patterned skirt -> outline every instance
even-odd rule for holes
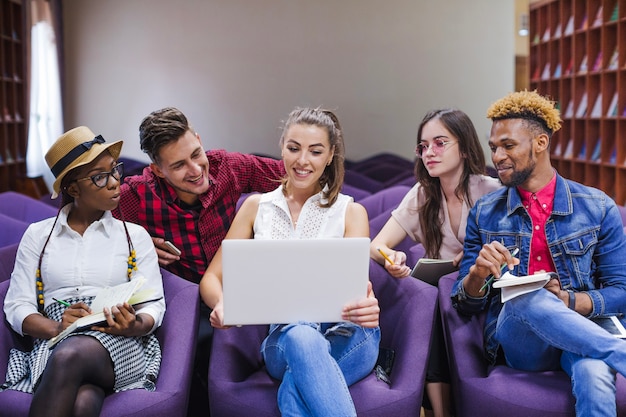
[[[72,333],[66,340],[60,343],[65,343],[76,335],[86,335],[96,338],[108,351],[114,367],[115,379],[114,392],[140,388],[150,391],[155,391],[155,383],[159,372],[161,361],[161,352],[159,342],[154,334],[140,337],[128,337],[104,333],[97,331],[86,330]],[[11,389],[29,393],[33,393],[47,364],[49,357],[54,353],[54,349],[49,349],[48,340],[40,339],[34,339],[33,348],[29,353],[13,349],[10,353],[5,383],[0,387],[0,391],[7,389]],[[60,321],[65,307],[58,303],[53,303],[46,308],[46,315],[53,320]],[[91,304],[93,297],[79,297],[68,300],[71,304],[81,301]]]

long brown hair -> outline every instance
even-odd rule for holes
[[[422,132],[425,124],[434,119],[438,119],[448,131],[458,139],[459,152],[463,161],[463,170],[460,181],[455,190],[455,195],[459,198],[465,200],[469,207],[473,205],[469,193],[469,180],[471,175],[485,174],[486,165],[484,154],[475,128],[468,115],[458,109],[437,109],[426,114],[419,126],[417,136],[417,144],[422,138]],[[441,229],[443,223],[442,208],[442,192],[439,178],[430,176],[421,158],[417,158],[415,165],[415,175],[422,188],[422,194],[418,196],[418,200],[423,197],[423,204],[418,207],[420,226],[423,232],[424,238],[423,244],[426,250],[426,256],[432,258],[440,258],[439,254],[443,240],[443,235]]]

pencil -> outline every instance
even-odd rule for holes
[[[380,248],[377,248],[377,250],[384,258],[386,260],[392,265],[395,265],[395,263],[390,259],[388,255],[383,252]]]
[[[66,307],[70,307],[71,305],[71,304],[65,301],[54,298],[53,299],[53,300],[61,304]]]
[[[493,274],[491,274],[480,289],[479,292],[481,292],[489,286],[493,282],[495,278]],[[511,256],[515,257],[519,252],[519,248],[516,247],[511,253]],[[501,266],[501,272],[505,270],[503,269],[508,265],[504,262]]]

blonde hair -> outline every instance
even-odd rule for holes
[[[487,117],[494,121],[506,119],[522,119],[537,122],[549,136],[560,129],[562,122],[559,109],[555,107],[555,102],[545,97],[538,94],[537,91],[525,91],[513,92],[493,103],[489,108],[487,112]]]

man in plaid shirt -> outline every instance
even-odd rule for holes
[[[185,115],[177,109],[171,107],[155,111],[145,117],[140,126],[140,147],[151,159],[150,165],[144,169],[143,174],[125,178],[121,188],[121,197],[118,209],[113,212],[114,216],[142,225],[152,236],[161,265],[173,273],[192,282],[198,283],[221,243],[235,215],[237,201],[243,193],[256,192],[268,192],[277,188],[285,172],[282,161],[220,150],[205,151],[199,136],[190,126]],[[208,415],[208,396],[206,384],[208,361],[212,331],[208,318],[210,313],[209,308],[201,304],[201,313],[194,379],[190,400],[189,415]],[[168,241],[181,251],[180,256],[170,253],[164,241]]]

